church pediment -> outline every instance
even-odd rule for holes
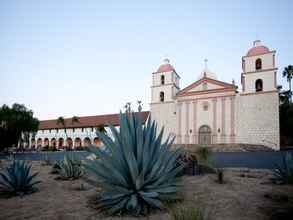
[[[236,86],[233,84],[231,84],[217,80],[206,77],[204,77],[199,80],[195,82],[181,90],[179,92],[177,95],[178,96],[192,95],[209,93],[220,92],[231,91],[236,90]]]

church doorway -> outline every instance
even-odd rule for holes
[[[199,144],[203,145],[207,145],[211,144],[211,130],[209,126],[205,125],[204,125],[200,127],[199,130]]]

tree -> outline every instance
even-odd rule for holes
[[[71,123],[74,124],[76,123],[80,123],[79,118],[77,116],[73,116],[71,120]]]
[[[290,96],[292,93],[291,83],[293,76],[293,67],[292,65],[288,65],[288,67],[285,67],[282,75],[283,75],[284,78],[285,76],[289,85],[289,89],[290,93],[289,92]],[[292,101],[292,97],[291,95],[290,97],[290,101]]]
[[[21,140],[23,135],[27,140],[28,134],[32,133],[37,132],[39,124],[38,118],[33,117],[33,111],[28,109],[23,105],[14,103],[11,108],[7,105],[3,105],[0,109],[0,151],[6,149],[10,147],[17,146]]]
[[[63,127],[65,134],[66,139],[65,142],[66,144],[67,136],[66,123],[64,117],[60,116],[61,117],[58,117],[57,121],[57,125],[61,125]]]

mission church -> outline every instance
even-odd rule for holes
[[[276,51],[262,45],[261,41],[257,40],[242,59],[241,85],[242,89],[239,92],[233,80],[231,83],[220,81],[215,73],[211,72],[207,67],[201,73],[197,81],[180,90],[180,77],[167,58],[154,74],[152,74],[151,99],[150,110],[152,118],[156,120],[159,127],[165,127],[165,134],[171,134],[176,137],[176,144],[225,144],[238,143],[262,145],[268,146],[274,149],[279,149],[279,101],[277,87],[277,69],[275,59]]]
[[[165,127],[165,139],[169,134],[175,137],[176,144],[198,144],[202,145],[217,144],[243,144],[264,145],[274,149],[279,149],[279,101],[277,87],[277,69],[275,59],[276,51],[263,46],[258,39],[253,46],[241,60],[242,64],[241,83],[241,90],[240,92],[234,82],[230,83],[220,81],[215,73],[211,72],[207,67],[201,73],[197,81],[180,90],[180,77],[167,58],[152,76],[150,111],[141,112],[144,123],[148,118],[150,112],[152,119],[156,120],[159,128]],[[59,148],[67,147],[72,148],[87,146],[91,144],[101,145],[101,143],[95,132],[96,127],[110,123],[119,127],[119,115],[115,114],[105,115],[78,117],[78,123],[74,123],[70,118],[65,119],[65,126],[58,124],[58,120],[46,120],[40,121],[39,129],[36,135],[30,139],[30,147],[36,147],[53,146]],[[106,127],[106,131],[110,134],[110,130]]]

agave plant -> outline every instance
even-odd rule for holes
[[[34,191],[34,185],[35,185],[41,182],[39,181],[34,181],[35,177],[39,174],[37,173],[32,174],[31,167],[31,165],[23,161],[20,161],[16,160],[18,161],[13,161],[13,163],[0,173],[0,191],[7,193],[11,195],[21,195],[30,193]]]
[[[287,152],[285,156],[283,157],[283,161],[281,167],[280,165],[276,165],[276,167],[274,170],[274,178],[278,183],[289,184],[293,184],[293,158],[291,154],[292,153]]]
[[[57,168],[56,170],[60,176],[62,180],[72,180],[77,179],[82,175],[81,162],[81,161],[73,157],[74,156],[65,155],[64,160],[58,161],[56,165],[54,166]]]
[[[144,214],[151,208],[158,208],[160,209],[164,207],[163,202],[177,199],[178,186],[180,186],[179,178],[177,174],[182,171],[184,165],[177,166],[176,160],[181,153],[181,148],[174,151],[170,149],[174,139],[167,138],[162,144],[163,128],[157,136],[157,124],[149,118],[146,125],[142,124],[139,113],[128,113],[124,114],[120,113],[120,127],[119,132],[113,125],[108,125],[113,135],[113,139],[106,134],[96,131],[105,146],[106,150],[93,147],[89,149],[96,155],[98,159],[86,160],[85,167],[87,170],[95,174],[100,185],[101,189],[97,197],[99,203],[98,207],[109,215],[126,212],[133,215]]]

